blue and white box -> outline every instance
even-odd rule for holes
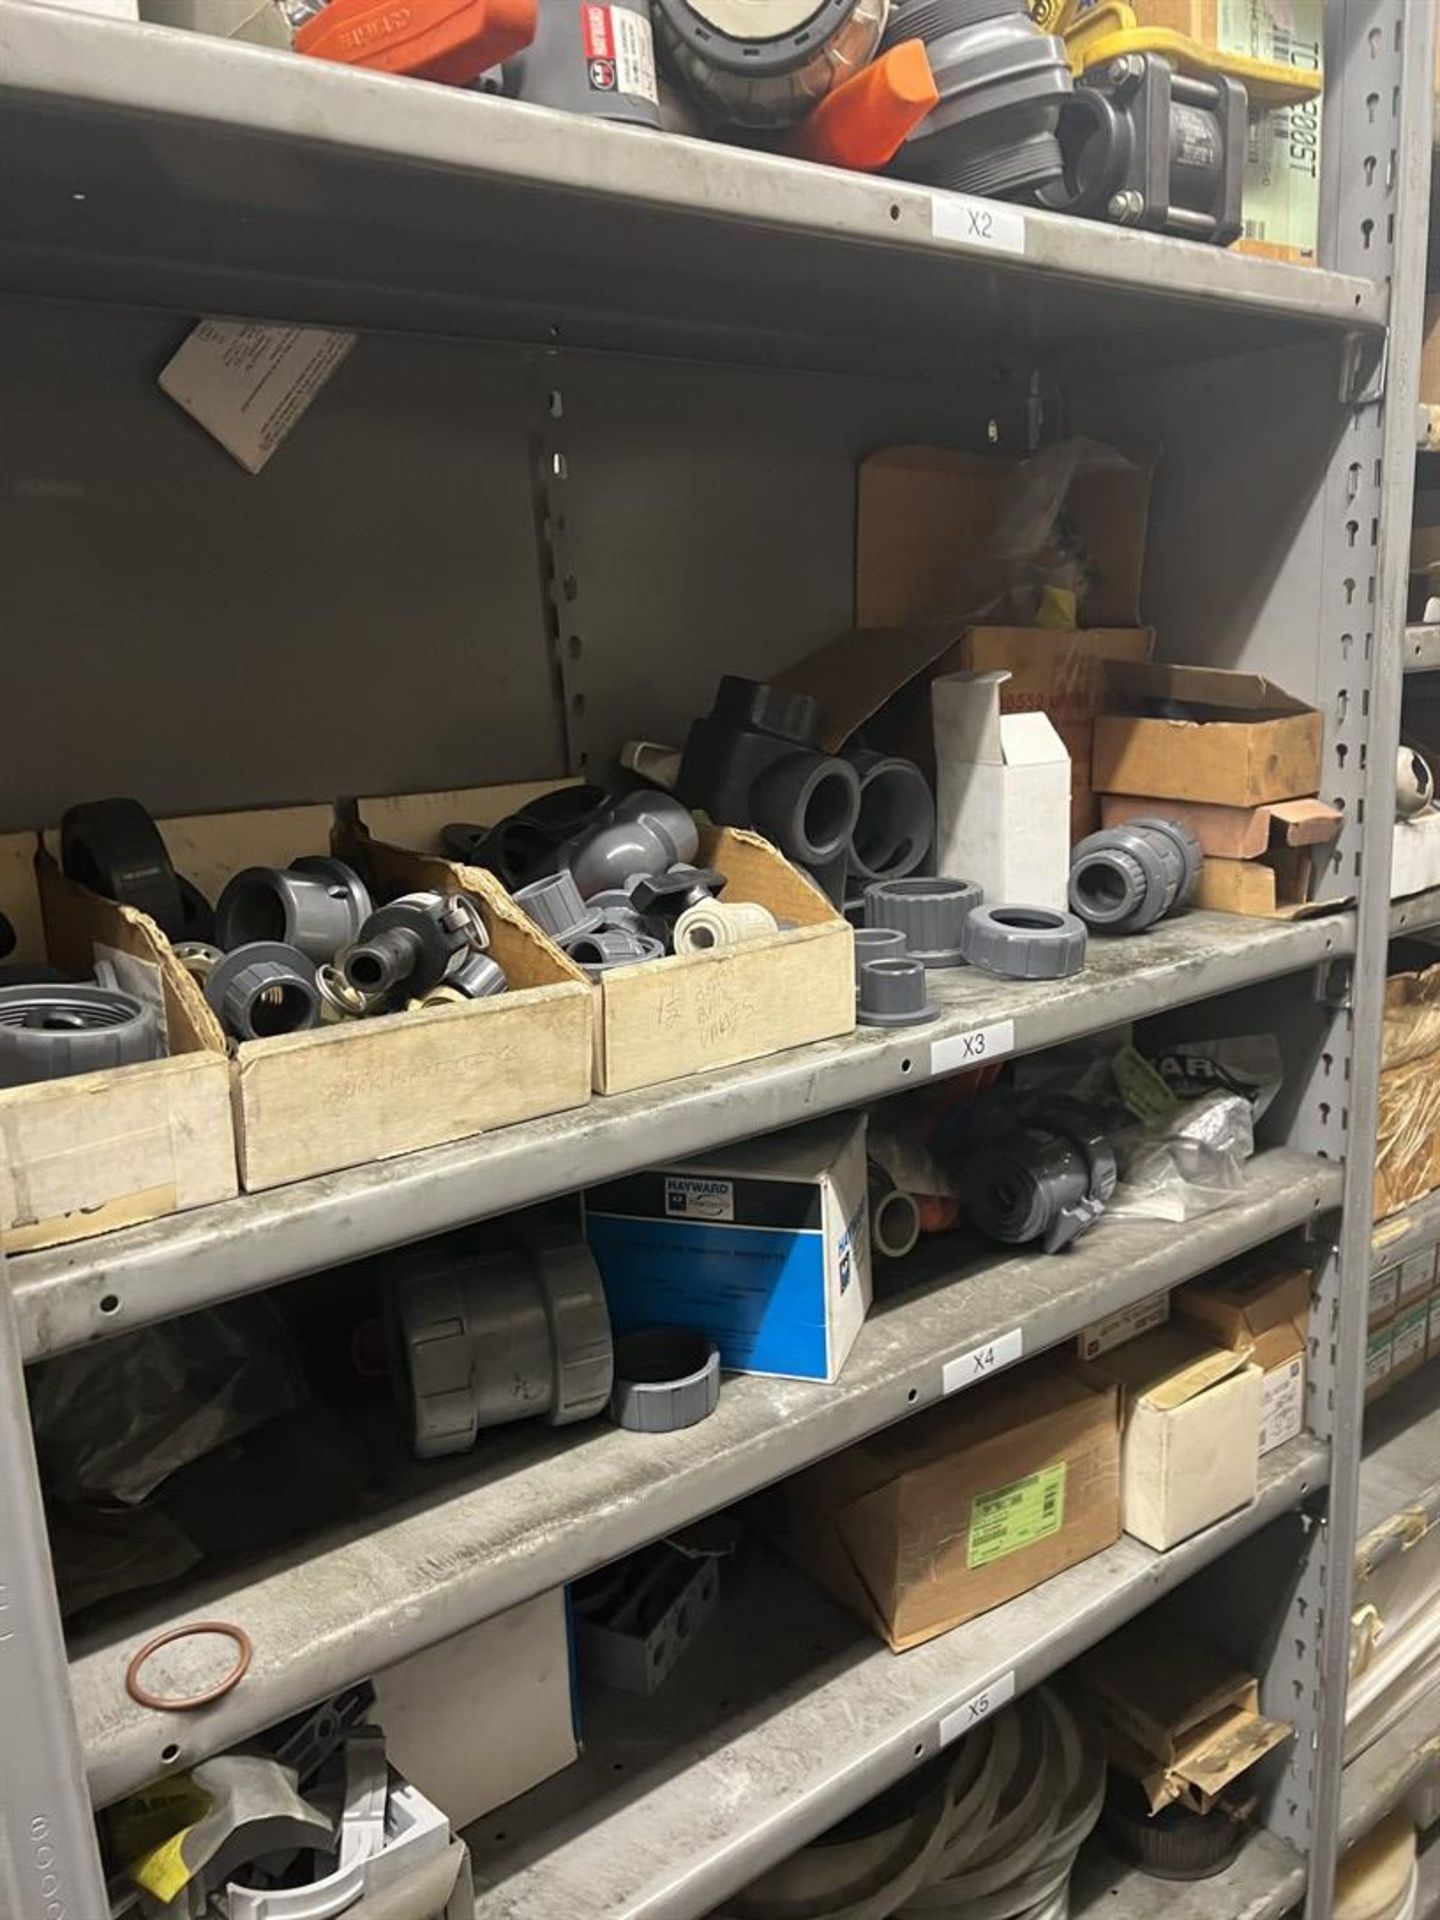
[[[615,1333],[666,1325],[703,1329],[718,1345],[724,1370],[832,1382],[837,1378],[869,1309],[872,1288],[867,1183],[865,1118],[845,1113],[726,1149],[719,1155],[648,1170],[588,1191],[585,1201],[588,1239],[603,1279]]]

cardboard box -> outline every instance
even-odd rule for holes
[[[388,1762],[447,1814],[456,1830],[557,1773],[578,1758],[569,1618],[564,1588],[549,1591],[433,1645],[375,1675],[373,1719],[386,1733]],[[485,1739],[475,1738],[479,1726],[486,1728]]]
[[[1086,1364],[1087,1378],[1119,1387],[1123,1419],[1122,1506],[1125,1531],[1162,1552],[1254,1500],[1257,1488],[1262,1371],[1245,1354],[1213,1346],[1185,1324],[1171,1324]]]
[[[1432,807],[1422,813],[1393,823],[1390,892],[1392,899],[1404,898],[1440,885],[1440,810]]]
[[[1184,821],[1196,835],[1207,857],[1192,905],[1218,911],[1288,918],[1331,910],[1348,896],[1325,883],[1330,863],[1329,847],[1341,830],[1341,811],[1313,798],[1252,807],[1232,807],[1162,798],[1107,794],[1101,797],[1101,821],[1106,827],[1157,814]]]
[[[1393,1319],[1398,1308],[1399,1294],[1399,1269],[1397,1265],[1372,1276],[1368,1292],[1367,1325],[1373,1329]]]
[[[1426,1298],[1399,1309],[1390,1327],[1392,1338],[1392,1353],[1390,1379],[1392,1385],[1416,1371],[1425,1361],[1428,1349],[1429,1304]]]
[[[1258,1681],[1220,1651],[1197,1639],[1167,1610],[1147,1612],[1077,1660],[1078,1678],[1097,1700],[1105,1725],[1107,1756],[1111,1764],[1141,1783],[1153,1813],[1174,1802],[1202,1814],[1208,1812],[1227,1786],[1291,1736],[1293,1728],[1260,1714]]]
[[[890,628],[952,617],[969,620],[1001,603],[1014,577],[1030,581],[1036,561],[1049,557],[1062,572],[1068,557],[1051,548],[995,556],[992,539],[1023,485],[1044,489],[1055,480],[1055,467],[982,457],[947,448],[911,445],[878,450],[862,459],[858,471],[855,619],[859,628]],[[1138,627],[1153,457],[1133,458],[1097,446],[1050,503],[1063,517],[1085,580],[1077,618],[1084,627]],[[1045,515],[1039,511],[1030,517],[1046,532]],[[1029,606],[1018,617],[1033,617]]]
[[[1314,795],[1321,779],[1322,715],[1260,676],[1216,668],[1145,663],[1117,663],[1107,669],[1115,711],[1097,719],[1092,777],[1098,791],[1247,808]],[[1156,718],[1144,710],[1156,702],[1177,703],[1189,710],[1187,718]]]
[[[1382,1395],[1390,1385],[1394,1359],[1394,1320],[1381,1327],[1370,1330],[1367,1336],[1364,1399],[1367,1404]]]
[[[1083,1329],[1077,1337],[1077,1353],[1082,1360],[1093,1359],[1168,1322],[1171,1314],[1171,1295],[1167,1290],[1118,1311]]]
[[[1377,1125],[1377,1150],[1374,1189],[1374,1217],[1380,1221],[1440,1186],[1440,963],[1422,969],[1394,974],[1386,980]]]
[[[1433,1358],[1440,1354],[1440,1290],[1430,1297],[1428,1309],[1427,1358]]]
[[[759,835],[745,830],[701,826],[698,864],[727,874],[726,900],[760,902],[793,928],[739,947],[646,962],[594,983],[538,929],[532,929],[562,977],[581,985],[594,997],[592,1085],[605,1094],[627,1091],[764,1056],[854,1030],[855,998],[851,929],[820,892]],[[440,829],[449,821],[492,825],[529,800],[565,783],[546,782],[354,801],[350,833],[379,862],[414,860],[402,847],[426,854],[428,868],[467,888],[478,871],[438,855]]]
[[[119,908],[91,938],[53,955],[47,945],[36,866],[36,834],[0,835],[0,906],[16,933],[13,963],[55,963],[78,977],[89,977],[97,957],[110,960],[123,987],[156,1004],[172,1055],[165,1059],[0,1090],[0,1120],[5,1144],[0,1156],[0,1244],[9,1255],[64,1244],[233,1197],[238,1190],[228,1071],[223,1060],[186,1050],[166,1000],[145,917]]]
[[[698,1328],[715,1340],[727,1371],[835,1381],[869,1310],[872,1292],[864,1115],[842,1114],[737,1145],[718,1154],[636,1174],[588,1191],[585,1198],[587,1236],[602,1276],[611,1320],[617,1334],[664,1324]]]
[[[1305,1409],[1304,1388],[1311,1278],[1305,1269],[1264,1254],[1231,1263],[1180,1289],[1173,1300],[1176,1313],[1233,1352],[1247,1354],[1262,1371],[1259,1447],[1262,1456],[1303,1432]]]
[[[1427,292],[1424,304],[1423,330],[1419,382],[1419,400],[1422,405],[1440,406],[1440,292]],[[1437,62],[1440,62],[1440,46],[1437,46]],[[1440,84],[1437,84],[1437,94],[1440,94]]]
[[[511,980],[509,993],[460,1007],[390,1014],[237,1044],[231,1053],[219,1021],[157,927],[142,915],[129,915],[132,942],[160,972],[173,1050],[216,1058],[227,1071],[241,1184],[252,1191],[438,1145],[587,1102],[589,1095],[591,997],[490,875],[470,875],[491,939],[491,951]],[[325,850],[334,824],[330,808],[311,806],[178,818],[160,822],[174,866],[213,901],[231,874],[251,864],[286,864],[300,852]],[[63,878],[48,854],[41,864],[41,896],[49,943],[65,965],[80,965],[96,940],[112,942],[127,923],[127,912]],[[437,863],[393,853],[380,876],[405,891],[453,884]]]
[[[1405,1259],[1399,1266],[1398,1306],[1404,1307],[1429,1294],[1435,1284],[1437,1249],[1433,1246]]]
[[[1114,1543],[1119,1534],[1119,1448],[1114,1389],[1089,1384],[1055,1361],[1043,1358],[865,1440],[785,1482],[761,1505],[765,1523],[785,1552],[898,1651],[920,1644],[1017,1596]]]
[[[939,872],[960,875],[979,884],[986,902],[1022,903],[1064,912],[1068,905],[1070,764],[1064,744],[1046,716],[1037,712],[1001,713],[1001,692],[1006,672],[949,675],[935,680],[931,688],[937,772],[936,864]]]

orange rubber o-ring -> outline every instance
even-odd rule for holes
[[[132,1657],[126,1669],[125,1684],[127,1692],[136,1703],[151,1710],[177,1712],[193,1710],[217,1700],[233,1689],[249,1670],[253,1656],[253,1642],[241,1627],[223,1621],[205,1620],[168,1629],[152,1637]],[[142,1685],[138,1676],[145,1662],[162,1647],[186,1638],[207,1633],[219,1635],[233,1641],[238,1651],[234,1666],[212,1686],[192,1695],[170,1698],[154,1693]]]

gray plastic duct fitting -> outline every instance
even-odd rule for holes
[[[663,792],[646,790],[628,795],[597,822],[561,845],[556,852],[556,869],[569,871],[582,897],[623,887],[636,875],[658,875],[675,866],[691,863],[699,849],[698,830],[692,813],[682,802]]]
[[[571,874],[566,869],[529,883],[513,892],[512,899],[552,940],[561,945],[571,936],[592,931],[600,925],[602,915],[583,899]]]
[[[226,949],[263,940],[297,947],[312,961],[330,960],[342,948],[356,941],[373,910],[371,895],[357,873],[342,861],[320,855],[295,859],[287,869],[259,866],[241,870],[226,884],[215,906],[216,943]]]
[[[100,895],[148,914],[170,939],[207,936],[193,924],[194,912],[188,913],[164,840],[148,810],[135,799],[120,797],[77,804],[66,811],[61,820],[61,862],[64,875]]]
[[[872,1250],[881,1257],[889,1259],[902,1258],[914,1249],[920,1237],[920,1212],[913,1195],[900,1189],[890,1174],[875,1160],[867,1162],[868,1199],[870,1219],[870,1238]]]
[[[1397,750],[1396,815],[1402,819],[1414,817],[1434,800],[1434,781],[1433,774],[1425,758],[1413,749],[1403,745]]]
[[[514,97],[532,104],[656,129],[660,123],[650,7],[650,0],[629,0],[606,11],[602,25],[576,0],[539,0],[534,41],[504,67],[506,89]]]
[[[656,0],[656,20],[670,62],[701,106],[720,121],[755,128],[781,128],[801,118],[840,81],[870,62],[878,46],[887,10],[887,0],[768,0],[763,7],[737,0]],[[763,35],[754,29],[763,22],[767,30]]]
[[[357,939],[337,960],[347,984],[369,998],[397,1006],[409,997],[421,997],[445,979],[457,957],[472,941],[472,916],[451,897],[435,892],[420,892],[402,896],[371,913]]]
[[[845,756],[855,768],[860,780],[860,810],[852,835],[848,864],[849,875],[867,882],[900,878],[914,872],[929,855],[935,838],[935,803],[929,784],[915,762],[863,749],[850,749]]]
[[[665,948],[660,940],[645,933],[602,929],[573,935],[563,943],[564,949],[592,980],[614,968],[633,965],[664,956]]]
[[[938,1017],[939,1007],[925,998],[926,985],[925,968],[919,960],[913,958],[866,960],[858,970],[857,1021],[864,1025],[895,1027],[928,1022]]]
[[[1069,903],[1074,913],[1094,931],[1126,935],[1144,930],[1188,901],[1198,882],[1204,858],[1197,837],[1181,821],[1142,817],[1087,836],[1073,849],[1068,886]]]
[[[853,947],[856,990],[858,995],[860,970],[867,961],[877,959],[897,959],[909,957],[906,948],[906,936],[901,929],[859,926],[853,930]]]
[[[486,953],[471,953],[448,973],[441,984],[469,998],[475,999],[500,995],[508,990],[508,979],[500,965]]]
[[[859,816],[861,801],[860,778],[849,761],[800,751],[775,759],[756,779],[749,798],[754,826],[792,859],[808,867],[821,866],[847,852]]]
[[[1063,158],[1057,132],[1061,107],[1074,90],[1063,41],[1041,33],[1028,16],[1024,0],[895,0],[884,42],[886,49],[916,36],[924,40],[940,100],[907,139],[892,168],[900,176],[974,195],[1001,197],[1027,194],[1062,178]]]
[[[422,1459],[470,1450],[480,1429],[540,1416],[553,1425],[568,1424],[600,1413],[611,1395],[613,1352],[601,1278],[587,1247],[555,1237],[542,1239],[525,1248],[459,1256],[434,1243],[412,1249],[399,1259],[388,1299],[392,1373],[412,1411],[414,1451]]]
[[[875,882],[867,887],[865,895],[867,926],[896,929],[905,934],[907,955],[929,967],[946,967],[964,964],[963,937],[967,917],[984,899],[979,886],[961,879],[942,877],[911,877]]]
[[[320,1001],[313,962],[297,948],[274,942],[254,942],[231,950],[214,969],[204,986],[205,997],[228,1033],[239,1040],[251,1040],[308,1029],[320,1021]]]
[[[965,955],[968,962],[1003,977],[1034,980],[1064,978],[1078,973],[1085,964],[1088,942],[1085,925],[1073,915],[1021,904],[974,908],[968,917],[965,929]]]
[[[719,1400],[720,1362],[718,1349],[706,1334],[687,1328],[656,1328],[633,1332],[617,1339],[609,1417],[618,1425],[629,1430],[653,1433],[674,1431],[695,1425],[712,1414]]]
[[[1059,1100],[1033,1120],[1017,1123],[967,1155],[959,1170],[963,1201],[972,1220],[986,1235],[1010,1245],[1041,1239],[1045,1252],[1060,1252],[1097,1221],[1113,1193],[1119,1177],[1114,1150],[1100,1126],[1079,1103]]]
[[[0,1087],[20,1086],[160,1058],[162,1051],[155,1008],[127,993],[100,985],[38,984],[0,988]]]

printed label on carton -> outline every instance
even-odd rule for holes
[[[252,474],[259,473],[352,348],[357,337],[353,332],[208,318],[197,325],[159,375],[161,389],[188,413]]]
[[[1427,1346],[1429,1309],[1426,1302],[1417,1307],[1407,1310],[1395,1322],[1393,1337],[1393,1367],[1396,1371],[1423,1358]]]
[[[1399,1298],[1402,1303],[1421,1298],[1430,1292],[1434,1280],[1436,1261],[1436,1250],[1433,1246],[1420,1253],[1410,1256],[1401,1263],[1399,1270]]]
[[[1370,1283],[1368,1297],[1368,1318],[1373,1323],[1384,1319],[1393,1313],[1398,1303],[1400,1275],[1399,1267],[1395,1267],[1373,1276]]]
[[[1061,1461],[994,1491],[976,1496],[972,1502],[967,1548],[967,1565],[973,1571],[1058,1532],[1064,1520],[1066,1464]]]
[[[1367,1343],[1366,1356],[1366,1391],[1379,1386],[1390,1374],[1393,1364],[1393,1331],[1388,1328],[1372,1335]]]
[[[1262,1386],[1259,1452],[1263,1455],[1299,1435],[1303,1426],[1304,1402],[1304,1360],[1298,1354],[1290,1361],[1269,1370],[1265,1375]]]
[[[665,1212],[667,1217],[725,1221],[734,1221],[734,1182],[720,1178],[672,1174],[665,1176]]]
[[[1170,1293],[1165,1291],[1112,1314],[1082,1330],[1077,1339],[1080,1358],[1090,1360],[1126,1342],[1167,1322],[1170,1317]]]

